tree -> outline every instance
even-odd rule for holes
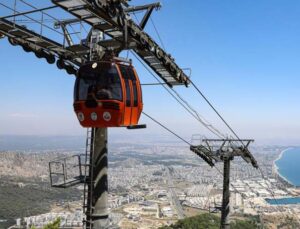
[[[257,224],[253,221],[248,220],[244,221],[240,220],[237,220],[235,221],[230,224],[230,228],[233,229],[253,229],[257,228]]]
[[[220,227],[220,218],[212,214],[209,214],[205,213],[207,214],[203,214],[196,216],[192,217],[181,220],[172,225],[163,227],[160,229],[219,229]],[[247,220],[245,221],[241,220],[237,220],[230,223],[230,228],[233,229],[257,229],[257,225],[255,221],[251,220]]]
[[[220,225],[220,221],[219,217],[216,216],[211,214],[203,214],[181,220],[180,220],[174,224],[168,227],[164,227],[161,229],[219,229]]]
[[[59,229],[60,224],[61,220],[60,218],[57,218],[54,222],[50,223],[43,228],[44,229]]]
[[[59,229],[61,220],[60,218],[58,218],[53,222],[48,224],[42,229]],[[36,229],[36,227],[34,226],[32,226],[31,229]]]

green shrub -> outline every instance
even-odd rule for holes
[[[191,217],[181,220],[170,226],[165,226],[160,229],[219,229],[220,227],[220,219],[218,216],[211,214],[206,213],[197,216]],[[230,223],[230,228],[233,229],[257,229],[257,225],[255,221],[249,220],[244,221],[242,220],[237,220]]]
[[[53,222],[48,224],[42,229],[59,229],[60,224],[61,220],[62,219],[58,218]],[[31,229],[36,229],[36,227],[34,226],[32,226]]]

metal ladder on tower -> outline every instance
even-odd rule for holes
[[[95,129],[93,128],[88,128],[87,130],[86,145],[85,155],[84,160],[85,160],[84,165],[84,188],[83,209],[83,213],[86,217],[83,221],[83,228],[88,229],[92,229],[92,219],[91,219],[93,211],[92,206],[92,198],[91,200],[93,189],[93,171],[92,167],[93,163],[91,155],[92,154],[94,149],[93,138]]]

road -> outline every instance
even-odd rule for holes
[[[181,219],[185,218],[184,212],[181,205],[179,200],[176,194],[174,184],[171,176],[170,173],[169,167],[166,167],[166,171],[168,186],[169,191],[171,198],[172,203],[173,205],[176,209],[178,217],[178,219]]]

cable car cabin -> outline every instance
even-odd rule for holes
[[[101,128],[108,127],[129,127],[137,125],[143,108],[141,87],[139,79],[135,70],[131,63],[113,60],[114,61],[92,62],[81,66],[79,70],[75,85],[74,94],[74,109],[80,123],[84,127],[97,127]]]

